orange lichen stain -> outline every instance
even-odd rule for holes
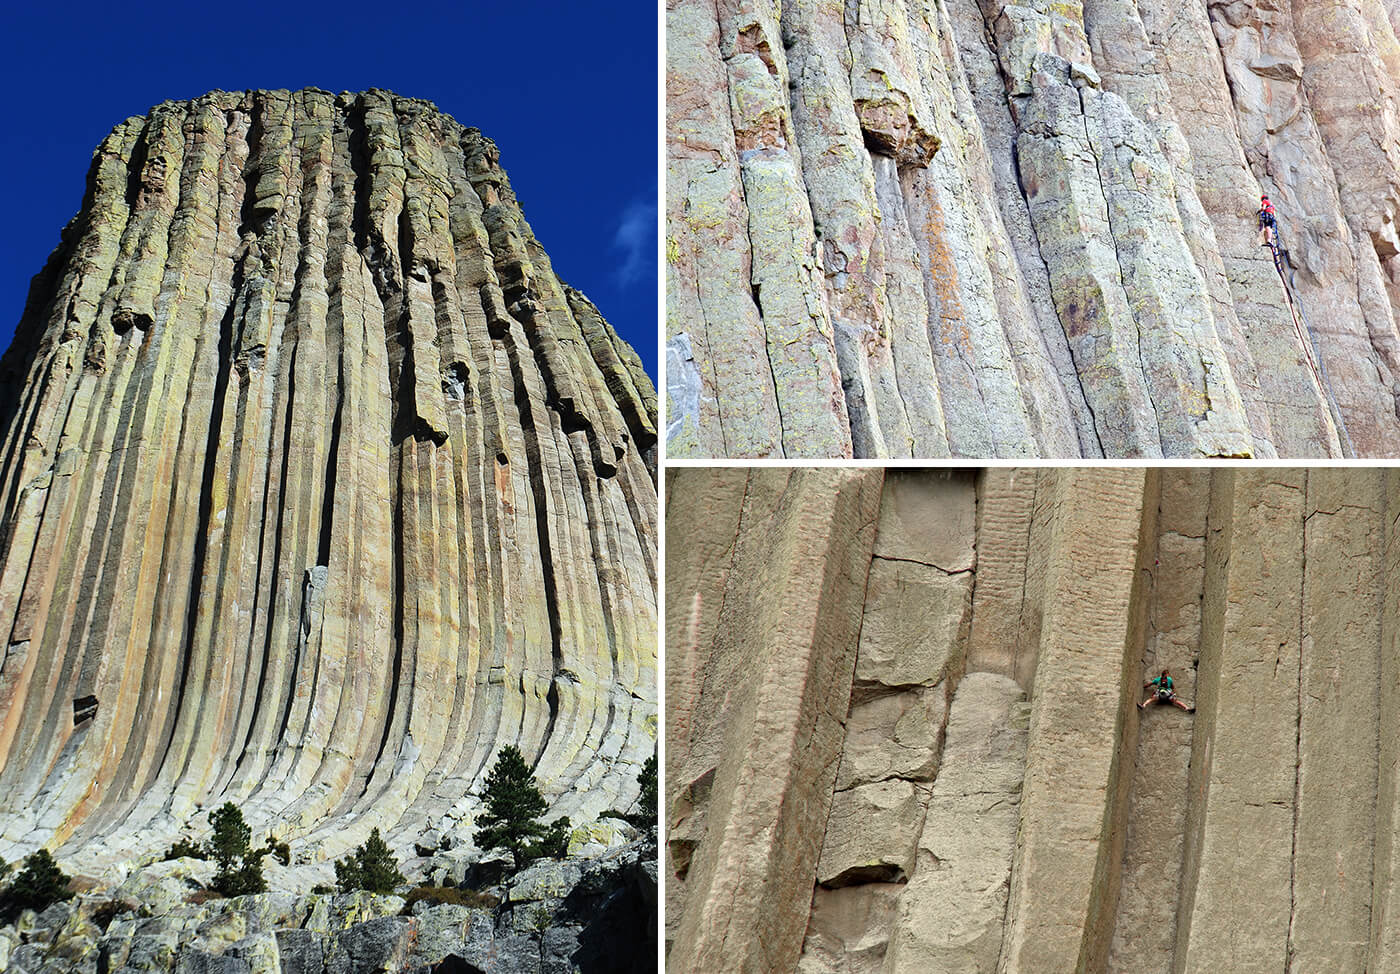
[[[934,306],[932,310],[943,320],[941,337],[945,344],[954,345],[967,354],[972,352],[970,331],[964,322],[965,316],[961,303],[956,265],[949,242],[945,219],[938,199],[932,194],[926,197],[927,205],[925,231],[928,247],[929,275]]]
[[[495,477],[498,497],[505,513],[514,514],[514,508],[511,501],[513,494],[509,467],[503,463],[498,463],[495,469]]]

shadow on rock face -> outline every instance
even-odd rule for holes
[[[640,857],[635,855],[591,871],[564,901],[564,912],[580,919],[585,924],[578,936],[578,948],[569,959],[582,974],[641,974],[657,970],[655,845],[651,845]]]

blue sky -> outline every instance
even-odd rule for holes
[[[561,278],[584,291],[639,353],[656,380],[657,9],[654,3],[473,2],[340,4],[94,3],[41,1],[6,4],[0,16],[0,79],[7,109],[0,123],[0,185],[5,189],[6,211],[0,238],[0,350],[9,346],[33,275],[41,269],[66,222],[79,210],[92,151],[112,127],[166,99],[186,99],[214,89],[318,87],[334,91],[379,87],[433,101],[439,108],[494,139],[523,209]]]

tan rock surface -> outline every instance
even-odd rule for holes
[[[561,283],[521,213],[493,142],[420,101],[378,90],[337,95],[312,89],[211,94],[161,105],[116,127],[94,156],[89,196],[36,287],[0,376],[0,858],[11,860],[43,844],[90,876],[159,851],[221,801],[237,801],[258,837],[272,827],[306,863],[342,854],[378,826],[401,852],[427,829],[469,835],[484,773],[500,746],[516,743],[533,764],[553,809],[582,823],[636,800],[636,775],[656,739],[656,398],[638,361],[584,296]],[[95,697],[95,716],[75,722],[75,702]]]
[[[872,563],[860,633],[860,647],[854,676],[859,685],[894,687],[940,683],[951,663],[957,663],[956,651],[969,621],[971,573],[949,576],[935,568],[913,562],[892,561],[877,557]]]
[[[796,970],[805,974],[878,974],[882,969],[897,899],[905,888],[903,884],[888,883],[867,883],[859,885],[830,889],[819,886],[815,890],[807,934]]]
[[[1173,947],[1180,880],[1179,870],[1162,865],[1181,861],[1183,847],[1193,720],[1186,715],[1157,708],[1139,718],[1130,807],[1124,844],[1118,914],[1106,970],[1114,971],[1161,970]],[[1196,667],[1201,631],[1200,593],[1204,582],[1206,529],[1211,473],[1201,469],[1161,478],[1155,547],[1147,592],[1149,632],[1139,664],[1144,681],[1169,668],[1184,700],[1196,698]],[[1140,691],[1137,700],[1147,699],[1147,690]]]
[[[950,710],[943,762],[929,802],[919,843],[917,870],[901,896],[883,971],[892,974],[921,971],[970,972],[994,970],[1001,950],[1024,772],[1029,714],[1022,689],[1006,676],[972,672],[961,682]]]
[[[1379,740],[1377,805],[1374,866],[1368,963],[1375,974],[1391,974],[1400,969],[1400,853],[1400,843],[1396,843],[1397,825],[1400,821],[1400,735],[1382,733]],[[1386,599],[1381,614],[1381,641],[1379,691],[1379,721],[1382,728],[1395,727],[1400,719],[1400,599]],[[1390,511],[1400,511],[1400,475],[1387,470],[1383,485],[1385,508],[1383,579],[1387,591],[1394,591],[1400,583],[1400,520],[1389,516]]]
[[[693,910],[715,911],[716,889],[750,911],[750,888],[766,890],[765,914],[704,970],[833,972],[926,971],[1181,974],[1188,972],[1391,971],[1397,936],[1397,751],[1390,731],[1400,695],[1395,639],[1400,477],[1379,469],[995,469],[956,481],[941,471],[890,470],[865,516],[879,528],[872,543],[821,511],[807,527],[826,543],[827,568],[865,577],[864,602],[846,596],[846,623],[861,618],[859,652],[832,660],[858,675],[867,658],[917,684],[852,679],[842,700],[823,698],[808,718],[819,723],[844,710],[844,735],[810,735],[764,773],[769,747],[716,748],[672,785],[673,869],[690,862],[683,893],[669,903],[678,930],[690,928]],[[741,700],[763,695],[765,683],[717,649],[761,631],[774,607],[756,602],[743,581],[752,571],[771,592],[796,583],[768,557],[798,525],[773,522],[793,472],[776,468],[717,472],[685,469],[669,489],[690,512],[713,506],[720,528],[690,516],[668,522],[668,572],[699,592],[728,591],[722,611],[689,601],[670,617],[709,640],[668,673],[672,702],[722,727],[739,727]],[[919,586],[893,587],[880,580],[909,548],[911,524],[926,528],[924,548],[970,575],[969,625],[950,626]],[[767,851],[799,815],[808,824],[801,855],[763,865],[729,851],[733,875],[697,874],[693,862],[718,861],[717,833]],[[1170,667],[1179,697],[1197,712],[1157,705],[1140,712],[1143,681]],[[730,761],[752,782],[748,806],[712,797]],[[790,781],[814,760],[839,764],[799,800]],[[801,949],[778,955],[760,944],[797,930]],[[699,969],[677,938],[668,954],[671,969]],[[881,617],[906,619],[906,638],[885,641]],[[807,647],[793,646],[786,665],[816,666]],[[909,634],[919,630],[939,646],[935,657]],[[823,577],[820,566],[802,562],[803,579]],[[692,745],[671,737],[668,760]],[[783,712],[784,728],[803,719]],[[878,657],[870,646],[899,647]]]
[[[1032,703],[1015,863],[1012,874],[1002,966],[1007,973],[1073,969],[1083,951],[1091,967],[1102,966],[1100,937],[1112,927],[1111,915],[1117,898],[1117,863],[1125,814],[1119,782],[1131,761],[1120,730],[1133,711],[1138,680],[1132,654],[1142,638],[1140,563],[1143,531],[1149,531],[1156,507],[1143,470],[1099,469],[1055,470],[1055,507],[1059,522],[1046,570],[1043,622]]]
[[[897,778],[923,782],[932,781],[937,769],[946,714],[946,687],[939,685],[904,689],[889,693],[859,693],[854,697],[846,722],[846,732],[836,786],[838,791],[857,785]]]
[[[834,793],[826,824],[824,841],[816,875],[817,884],[833,888],[861,883],[903,881],[914,869],[914,853],[926,797],[913,782],[895,778],[851,787]]]
[[[703,675],[668,670],[668,695],[676,696],[677,678],[713,689],[685,726],[672,728],[674,745],[666,750],[668,806],[672,815],[693,817],[698,800],[704,801],[706,829],[684,861],[685,899],[670,937],[677,970],[790,970],[799,956],[807,917],[771,909],[774,903],[810,898],[832,795],[855,662],[857,632],[871,554],[882,472],[798,468],[744,471],[751,488],[722,599],[711,642],[696,649]],[[670,489],[672,497],[704,484],[707,471],[679,470]],[[713,777],[702,800],[690,783],[709,774]],[[685,559],[686,548],[667,555]]]
[[[668,313],[668,445],[678,457],[1389,456],[1400,454],[1400,335],[1396,209],[1400,204],[1400,49],[1392,6],[1381,0],[1181,3],[1174,0],[859,2],[719,3],[674,0],[667,5]],[[1285,256],[1281,275],[1255,237],[1259,193],[1275,199]]]

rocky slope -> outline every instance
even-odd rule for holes
[[[13,926],[0,928],[0,969],[20,974],[152,974],[169,971],[227,974],[384,974],[387,970],[420,974],[549,974],[572,971],[632,974],[655,970],[656,944],[653,927],[638,929],[638,918],[656,911],[656,844],[652,837],[591,860],[542,861],[503,881],[488,880],[484,894],[467,903],[409,902],[398,896],[267,893],[231,899],[190,900],[191,891],[209,881],[213,865],[185,859],[141,872],[107,894],[86,894],[38,913],[28,912]]]
[[[889,0],[668,0],[668,446],[674,456],[873,457],[1395,456],[1400,453],[1400,245],[1394,221],[1400,198],[1400,10],[1384,0],[1066,0]],[[1279,272],[1255,235],[1260,192],[1275,200],[1286,257]]]
[[[1193,972],[1382,974],[1400,969],[1400,746],[1394,733],[1400,701],[1400,474],[1374,469],[865,471],[683,470],[668,477],[667,616],[668,970],[683,971],[1189,974]],[[1194,715],[1167,706],[1138,711],[1142,681],[1170,667]]]
[[[235,801],[255,831],[290,839],[294,861],[321,870],[285,880],[303,892],[376,825],[402,856],[418,841],[469,841],[482,778],[501,745],[519,745],[557,815],[584,827],[575,844],[601,846],[587,829],[604,809],[629,807],[656,736],[655,394],[637,358],[582,295],[561,283],[522,215],[491,141],[424,103],[382,91],[337,95],[314,89],[211,94],[122,122],[96,151],[83,207],[39,277],[0,375],[0,857],[11,860],[46,844],[69,871],[93,879],[117,877],[185,833],[202,839],[208,809]]]

